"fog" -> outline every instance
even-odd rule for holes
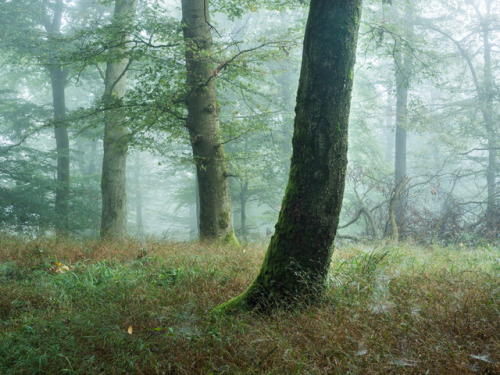
[[[69,158],[69,194],[66,200],[69,235],[79,238],[99,238],[102,214],[101,187],[104,127],[110,108],[103,100],[107,62],[128,58],[126,92],[121,104],[128,134],[121,147],[127,150],[126,181],[126,235],[142,239],[152,236],[181,241],[199,238],[199,206],[196,163],[187,126],[185,54],[182,31],[180,1],[140,0],[135,18],[126,24],[126,49],[116,50],[123,31],[112,26],[113,9],[109,1],[89,0],[58,1],[17,0],[0,2],[0,215],[0,230],[28,236],[54,235],[60,212],[55,208],[57,191],[63,191],[58,161]],[[337,241],[360,241],[395,237],[394,224],[398,238],[421,243],[466,244],[498,240],[500,233],[500,192],[498,150],[500,143],[500,3],[491,0],[365,1],[359,39],[350,116],[347,178]],[[209,58],[216,87],[221,133],[219,142],[224,145],[230,186],[234,231],[240,242],[264,241],[273,233],[288,179],[292,142],[295,100],[299,78],[307,4],[298,1],[240,2],[210,1],[212,16],[210,23],[214,44]],[[55,115],[55,71],[62,73],[65,108]],[[69,146],[56,145],[53,128],[67,130]]]

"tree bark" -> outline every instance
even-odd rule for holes
[[[188,111],[187,126],[189,133],[197,171],[200,205],[200,238],[204,240],[219,240],[237,243],[233,228],[230,191],[228,172],[228,166],[223,147],[219,123],[219,109],[216,97],[215,79],[217,74],[209,56],[212,49],[212,38],[208,4],[208,0],[182,0],[182,19],[186,52],[186,80],[188,91],[186,102]]]
[[[348,123],[356,46],[361,12],[361,0],[312,0],[305,33],[302,64],[298,90],[293,140],[293,152],[288,184],[277,224],[258,276],[244,293],[220,306],[215,310],[222,312],[255,309],[268,309],[277,306],[292,306],[302,302],[313,302],[320,296],[324,288],[333,249],[332,247],[338,225],[344,189],[347,160],[347,145]]]
[[[114,239],[124,239],[126,235],[126,169],[127,147],[127,130],[126,119],[122,109],[120,109],[126,90],[126,76],[130,61],[128,57],[119,56],[128,51],[127,41],[128,37],[126,30],[130,20],[134,15],[138,0],[116,0],[115,4],[113,20],[116,26],[115,32],[124,44],[110,50],[110,60],[107,64],[105,79],[105,90],[103,98],[104,104],[108,108],[105,113],[104,151],[101,184],[102,202],[101,238]]]

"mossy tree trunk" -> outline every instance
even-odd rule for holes
[[[114,31],[121,43],[117,43],[118,46],[109,51],[109,60],[107,64],[105,79],[105,90],[103,98],[104,104],[107,108],[105,113],[104,152],[101,182],[102,202],[101,238],[114,239],[122,239],[126,237],[126,169],[127,147],[127,120],[121,107],[126,90],[126,76],[130,61],[128,57],[124,56],[128,49],[127,41],[128,37],[126,30],[135,13],[138,0],[116,0],[114,10],[113,21],[116,27]]]
[[[312,0],[305,33],[302,65],[298,90],[293,140],[293,151],[288,184],[277,224],[259,274],[249,288],[241,295],[220,306],[216,311],[228,312],[258,308],[263,309],[272,308],[277,305],[293,305],[301,301],[314,301],[323,291],[330,263],[343,195],[347,160],[347,146],[348,122],[356,47],[361,10],[361,0]]]
[[[221,137],[219,122],[219,108],[217,103],[215,81],[216,76],[215,67],[211,61],[210,56],[213,44],[212,40],[208,0],[182,0],[182,19],[186,52],[186,81],[188,92],[186,101],[188,112],[187,124],[196,165],[199,190],[200,210],[200,238],[207,240],[219,240],[237,243],[233,228],[228,170],[228,166]]]

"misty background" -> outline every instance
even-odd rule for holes
[[[490,0],[439,0],[417,1],[366,1],[360,33],[349,128],[349,160],[343,207],[337,239],[345,242],[390,237],[392,219],[398,224],[400,238],[425,243],[436,242],[462,244],[498,239],[500,232],[499,146],[500,116],[499,62],[500,48],[500,3]],[[6,232],[37,236],[55,233],[56,151],[50,69],[57,62],[65,74],[66,121],[69,138],[70,181],[69,200],[69,226],[71,234],[80,238],[98,237],[101,224],[101,174],[103,151],[103,73],[116,32],[110,25],[112,13],[110,1],[88,0],[64,1],[59,32],[45,29],[39,1],[5,1],[0,1],[0,226]],[[257,241],[270,236],[274,229],[288,177],[296,91],[300,68],[301,46],[307,6],[296,1],[248,2],[211,2],[214,45],[213,57],[223,142],[228,160],[234,228],[239,241]],[[186,90],[180,4],[176,1],[139,1],[136,19],[130,29],[130,61],[125,102],[128,129],[127,190],[127,233],[132,237],[160,236],[175,240],[194,240],[198,238],[198,210],[196,173],[185,119],[188,113],[181,99]],[[45,1],[46,16],[53,17],[55,1]]]

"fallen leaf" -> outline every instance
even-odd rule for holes
[[[131,324],[128,328],[127,333],[128,331],[128,334],[132,335],[133,331],[133,328]]]
[[[55,273],[60,273],[62,274],[67,272],[70,271],[70,267],[60,262],[54,262],[54,263],[56,267],[52,267],[51,270],[52,271]]]

